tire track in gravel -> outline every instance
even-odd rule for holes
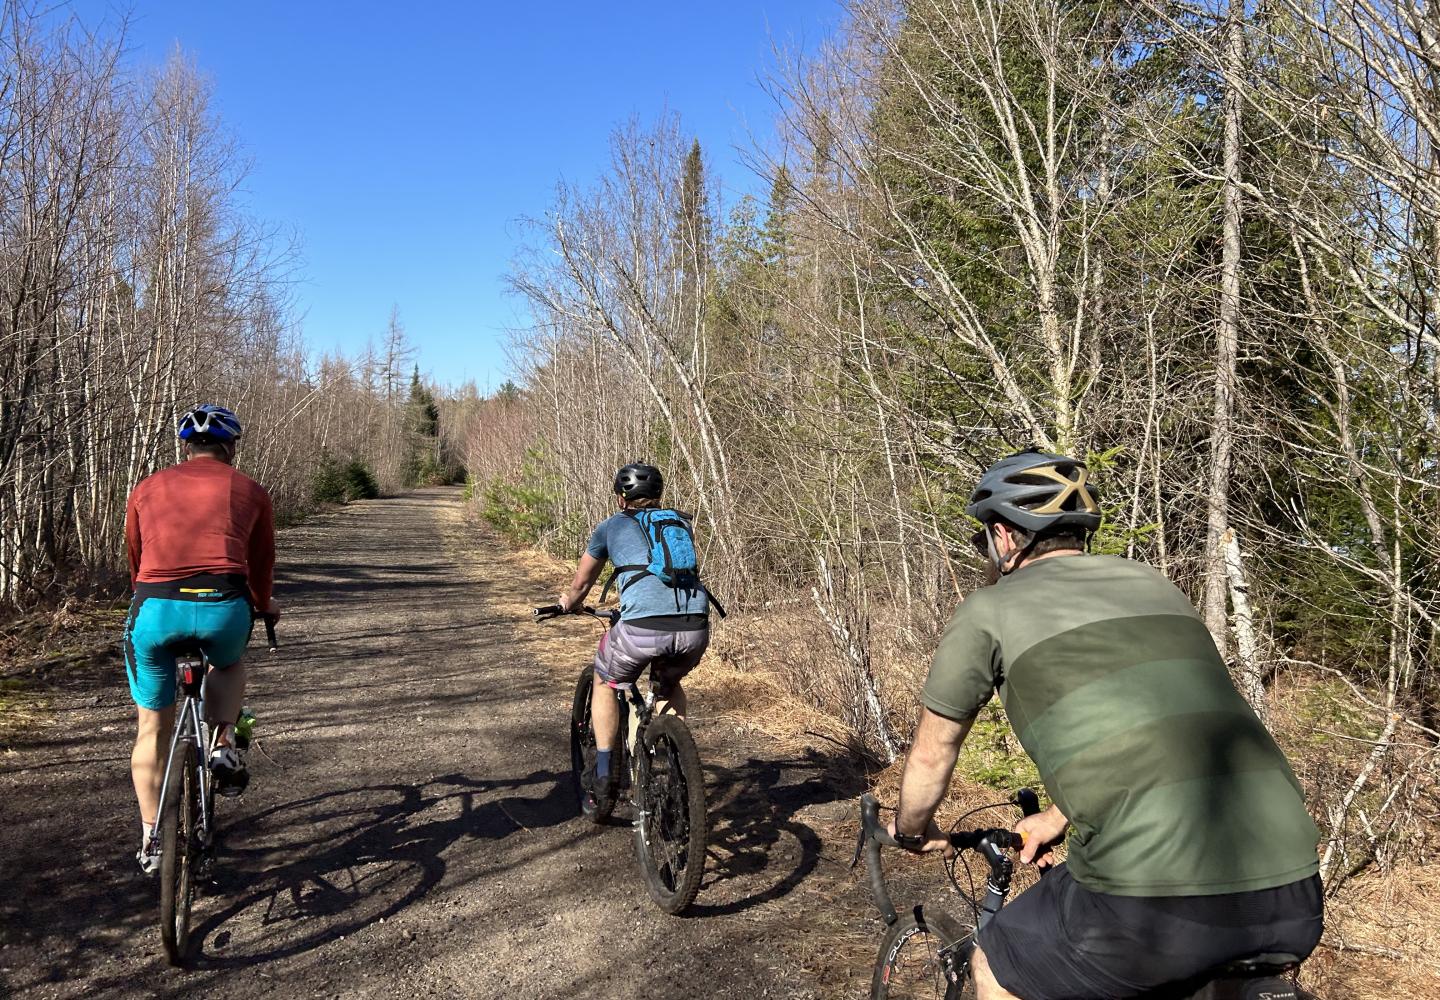
[[[864,899],[835,863],[847,848],[822,833],[858,789],[845,761],[812,751],[791,759],[697,709],[694,726],[706,768],[713,830],[706,882],[692,917],[667,918],[650,905],[635,865],[628,826],[596,828],[576,819],[568,784],[567,718],[572,681],[595,635],[530,627],[524,615],[560,584],[466,526],[458,490],[438,489],[355,505],[281,534],[282,650],[273,659],[253,650],[249,700],[262,720],[250,792],[220,806],[223,847],[218,886],[196,904],[201,955],[188,971],[166,967],[156,925],[156,886],[132,873],[136,825],[127,774],[133,711],[115,662],[94,669],[101,694],[77,682],[50,697],[57,723],[13,744],[0,763],[0,995],[166,997],[221,991],[233,996],[714,997],[731,996],[818,998],[851,994],[862,970],[827,970],[794,947],[818,907],[839,908],[842,921],[861,922]]]

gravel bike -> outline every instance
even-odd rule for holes
[[[640,692],[635,683],[610,684],[619,705],[622,739],[611,756],[611,773],[617,777],[616,795],[598,803],[585,786],[585,776],[592,771],[595,757],[595,741],[591,723],[594,667],[590,664],[581,671],[574,690],[570,724],[572,782],[581,814],[598,824],[608,819],[620,795],[627,791],[635,810],[633,821],[636,851],[648,893],[661,911],[673,915],[684,911],[696,898],[703,877],[708,827],[701,761],[690,729],[678,715],[656,713],[654,691]],[[610,627],[619,619],[619,613],[586,607],[573,612],[595,618]],[[566,613],[557,604],[533,609],[535,620],[544,621]]]
[[[899,847],[879,819],[879,803],[868,793],[860,798],[861,823],[854,864],[865,857],[871,895],[887,927],[876,961],[871,986],[871,1000],[905,1000],[922,997],[971,1000],[976,996],[970,964],[977,934],[1006,903],[1015,869],[1011,853],[1022,848],[1022,836],[1006,828],[952,830],[948,837],[957,854],[945,864],[952,887],[970,905],[970,920],[963,922],[944,912],[928,911],[918,904],[902,916],[893,905],[881,865],[880,846]],[[1145,996],[1150,1000],[1316,1000],[1287,978],[1301,964],[1297,955],[1261,954],[1214,969],[1193,981],[1168,986]],[[968,894],[955,877],[956,861],[964,850],[976,853],[988,866],[984,897],[976,900],[973,886]],[[1035,791],[1022,788],[1007,805],[1016,806],[1027,816],[1040,811]],[[973,810],[956,822],[961,822],[980,810]]]
[[[215,787],[208,763],[219,733],[206,720],[205,691],[210,664],[200,645],[190,641],[174,646],[181,699],[174,726],[160,794],[160,808],[152,834],[144,847],[147,854],[160,853],[160,932],[167,957],[172,965],[182,965],[190,951],[191,908],[196,884],[210,877],[215,857]],[[264,617],[269,651],[278,649],[274,620]]]

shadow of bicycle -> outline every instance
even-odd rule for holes
[[[698,902],[685,913],[690,917],[710,917],[740,912],[786,896],[814,870],[820,858],[822,838],[798,813],[809,807],[851,802],[866,785],[850,756],[826,755],[811,749],[799,758],[775,760],[752,758],[735,767],[706,766],[710,829],[706,876]]]
[[[500,839],[521,831],[554,826],[572,819],[575,810],[566,775],[543,769],[513,780],[477,780],[450,774],[422,784],[364,786],[291,801],[246,818],[243,841],[228,847],[222,842],[214,892],[221,898],[221,910],[204,917],[204,900],[197,913],[195,969],[234,969],[269,963],[356,933],[396,915],[437,886],[460,855],[474,871],[452,884],[463,884],[488,869],[484,859],[466,854],[465,843]],[[517,794],[525,788],[548,786],[540,798]]]

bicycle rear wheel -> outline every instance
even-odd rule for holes
[[[702,771],[697,749],[687,725],[675,715],[660,715],[651,720],[644,733],[643,748],[637,748],[637,755],[645,754],[637,797],[636,847],[649,894],[663,912],[677,915],[692,903],[698,893],[703,875],[708,828]]]
[[[907,913],[902,913],[896,923],[888,928],[879,951],[872,979],[871,1000],[938,1000],[973,1000],[975,995],[973,982],[963,956],[957,956],[952,963],[949,953],[941,954],[964,939],[969,932],[944,913],[927,914],[918,906]],[[959,982],[950,982],[953,975]]]
[[[200,795],[197,754],[194,743],[185,740],[171,757],[165,801],[161,805],[159,821],[162,825],[160,914],[162,939],[167,956],[172,965],[182,965],[189,953],[190,941],[190,918],[196,868],[200,851],[199,836]]]
[[[598,824],[607,820],[613,811],[617,796],[612,795],[607,803],[597,805],[584,786],[585,776],[594,765],[596,747],[591,721],[594,668],[588,665],[580,674],[574,694],[570,727],[572,786],[581,814]],[[616,775],[622,762],[620,754],[612,754],[611,773]]]

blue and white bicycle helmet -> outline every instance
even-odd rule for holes
[[[226,443],[235,441],[242,436],[242,427],[236,415],[226,408],[211,404],[204,404],[196,407],[183,415],[178,424],[178,435],[181,440],[189,441],[194,439]]]

